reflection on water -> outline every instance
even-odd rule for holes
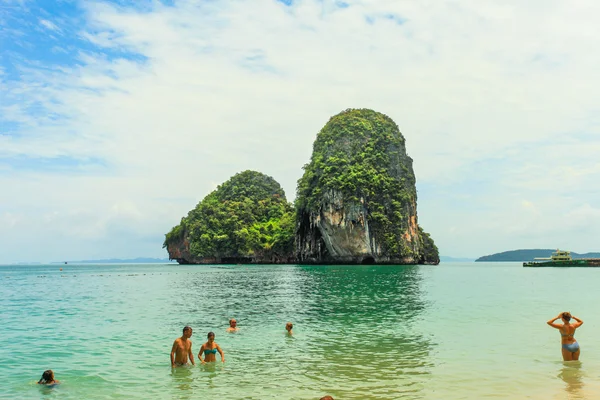
[[[191,367],[185,366],[183,367],[171,368],[171,374],[174,383],[177,388],[183,391],[192,389],[193,377]]]
[[[569,394],[570,398],[581,398],[581,390],[584,388],[583,377],[582,365],[580,361],[566,361],[568,362],[563,362],[563,366],[557,376],[565,382],[565,391]]]
[[[12,382],[18,382],[39,369],[38,363],[58,371],[71,390],[60,390],[62,398],[219,398],[283,398],[310,399],[329,394],[335,398],[358,399],[423,398],[422,391],[433,364],[431,335],[424,335],[415,323],[429,307],[422,292],[422,271],[417,266],[202,266],[134,267],[130,266],[68,267],[69,278],[62,278],[60,271],[50,277],[52,266],[14,279],[0,302],[10,330],[5,329],[0,336],[0,354],[19,351],[11,346],[21,337],[37,345],[40,356],[35,365],[20,362],[18,380],[11,375]],[[180,336],[184,325],[193,326],[192,351],[195,358],[209,331],[215,332],[215,340],[225,352],[226,362],[169,369],[169,353],[174,339]],[[63,350],[79,338],[89,336],[91,331],[93,340],[83,341],[77,351]],[[239,331],[232,335],[225,332],[230,318],[237,318]],[[294,322],[294,336],[286,336],[285,323]],[[33,389],[21,389],[12,383],[10,395]],[[7,367],[0,366],[0,373],[8,374]],[[16,395],[12,398],[32,398]],[[43,274],[50,278],[36,278]]]
[[[413,399],[422,388],[423,381],[418,375],[428,375],[431,362],[428,358],[432,343],[413,328],[414,321],[426,307],[420,289],[421,277],[418,266],[338,266],[324,267],[306,266],[301,269],[304,275],[301,288],[308,318],[318,324],[315,342],[319,344],[309,350],[312,359],[319,361],[310,365],[306,372],[316,381],[337,382],[340,386],[351,387],[350,391],[331,390],[346,398],[351,394],[357,398],[386,398],[410,394]]]
[[[182,285],[181,280],[171,281],[172,289],[183,295],[173,301],[172,310],[182,315],[197,314],[201,317],[195,321],[182,320],[181,324],[193,324],[196,350],[205,340],[206,331],[216,331],[216,338],[232,365],[229,373],[245,376],[253,373],[269,381],[266,385],[273,393],[288,380],[299,389],[298,397],[311,398],[316,387],[337,397],[367,399],[390,398],[390,387],[395,391],[392,397],[409,392],[414,398],[421,389],[423,380],[420,376],[429,374],[431,342],[413,327],[415,319],[427,308],[421,292],[421,274],[418,266],[224,266],[211,268],[190,276],[189,285]],[[208,388],[217,386],[220,379],[218,370],[213,375],[203,374],[201,386]],[[235,336],[223,333],[230,318],[237,318],[239,330]],[[284,325],[289,321],[294,323],[294,337],[285,336]],[[240,368],[240,362],[247,366]]]
[[[60,385],[37,385],[40,391],[40,394],[45,398],[58,398],[61,396],[60,395],[57,391]]]
[[[209,388],[213,388],[217,387],[217,378],[219,373],[223,371],[224,367],[223,363],[219,361],[215,362],[209,362],[204,364],[200,364],[201,375],[201,379],[203,380],[205,385]]]
[[[526,352],[516,338],[538,338],[545,325],[539,321],[541,309],[562,309],[564,299],[547,295],[568,280],[580,289],[570,294],[569,301],[588,322],[582,334],[592,338],[600,336],[600,323],[594,322],[600,279],[599,270],[564,271],[560,269],[533,270],[515,266],[473,263],[441,266],[175,266],[71,266],[59,271],[56,265],[0,268],[0,311],[0,358],[16,362],[0,363],[1,397],[20,399],[178,399],[182,398],[245,399],[318,399],[327,393],[337,399],[412,399],[531,398],[535,399],[600,398],[600,386],[595,373],[600,369],[600,350],[586,346],[585,364],[557,362],[559,354],[551,343],[558,339],[549,333],[540,340],[531,340]],[[214,332],[228,362],[170,370],[169,351],[185,325],[191,325],[194,359],[209,330]],[[54,369],[62,387],[47,392],[33,383],[45,369]],[[229,318],[237,317],[239,330],[235,335],[225,333]],[[283,327],[288,320],[294,323],[294,335],[288,338]],[[22,343],[29,343],[35,358],[23,352]]]

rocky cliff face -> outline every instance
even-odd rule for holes
[[[304,173],[298,184],[295,211],[285,198],[282,188],[273,178],[254,171],[245,171],[237,174],[208,195],[166,235],[164,245],[171,258],[182,264],[257,263],[293,263],[362,264],[366,263],[393,264],[439,263],[438,250],[429,234],[425,233],[418,224],[416,182],[411,158],[407,155],[405,141],[397,126],[389,117],[371,110],[349,109],[331,118],[316,137],[310,162],[304,166]]]
[[[363,263],[394,264],[439,263],[439,256],[433,240],[418,225],[416,183],[411,159],[406,152],[405,141],[397,126],[389,117],[371,110],[357,110],[351,109],[334,116],[317,135],[310,163],[306,165],[304,174],[298,183],[298,195],[296,201],[297,222],[296,241],[296,255],[300,263]]]

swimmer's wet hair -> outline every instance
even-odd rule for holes
[[[187,330],[191,330],[193,329],[189,326],[185,326],[183,329],[183,332],[186,332]]]
[[[568,322],[569,322],[571,318],[571,314],[568,312],[563,312],[562,314],[562,318],[564,319]]]
[[[211,331],[211,333],[210,331],[207,335],[207,338],[211,336],[213,336],[214,338],[215,334],[215,333]]]
[[[54,374],[52,370],[48,370],[44,371],[41,378],[38,382],[38,384],[50,383],[51,382],[54,380]]]

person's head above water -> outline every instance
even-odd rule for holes
[[[192,328],[189,326],[185,326],[183,329],[183,336],[185,337],[187,336],[188,338],[192,336],[192,332],[193,332]]]
[[[237,324],[237,323],[236,319],[230,319],[229,322],[231,328],[235,328]]]
[[[289,333],[292,329],[293,328],[293,324],[291,322],[287,322],[285,328]]]
[[[571,316],[570,312],[563,312],[562,315],[562,319],[567,322],[569,322],[570,321],[572,316]]]
[[[215,333],[213,332],[209,332],[207,335],[208,340],[211,341],[211,338],[213,341],[215,337]]]
[[[54,374],[52,370],[48,370],[44,371],[41,378],[38,382],[40,384],[53,383],[55,379],[54,378]]]

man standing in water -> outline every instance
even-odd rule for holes
[[[171,365],[173,367],[184,366],[188,364],[188,356],[192,365],[195,365],[193,357],[192,348],[192,344],[191,340],[189,340],[192,335],[192,328],[186,325],[183,329],[183,335],[179,338],[174,341],[170,355]]]

